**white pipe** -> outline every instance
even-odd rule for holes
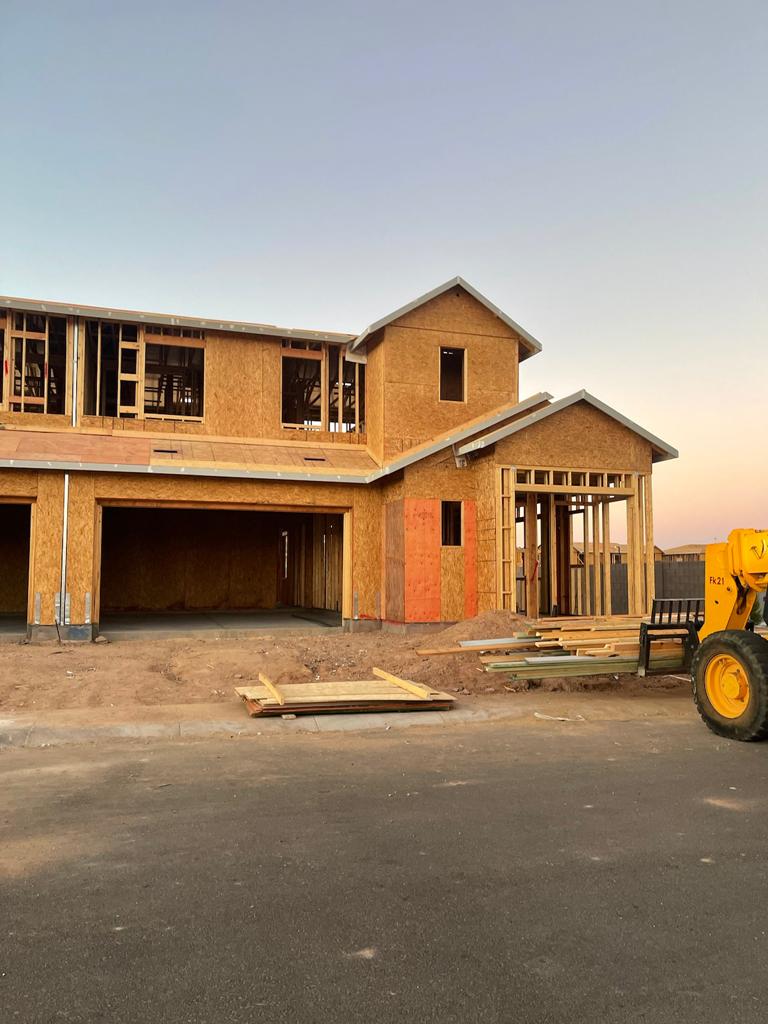
[[[64,479],[62,540],[61,561],[61,578],[60,601],[59,624],[64,624],[66,620],[67,568],[68,524],[68,514],[70,474],[65,472]],[[71,426],[77,426],[77,412],[79,348],[79,321],[76,316],[73,320],[73,343],[71,369],[72,373],[71,403]]]
[[[70,476],[70,473],[64,473],[63,521],[61,561],[61,579],[60,602],[59,623],[63,624],[66,620],[67,565],[68,523],[68,507]]]

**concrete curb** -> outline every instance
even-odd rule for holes
[[[389,715],[371,714],[308,715],[286,720],[277,717],[232,719],[184,719],[164,722],[154,721],[85,725],[60,725],[44,721],[0,720],[0,750],[15,748],[36,748],[117,740],[193,739],[228,736],[289,735],[299,733],[314,733],[355,732],[377,730],[386,731],[409,728],[415,726],[442,727],[499,718],[523,717],[531,713],[526,709],[482,709],[458,708],[448,712],[402,712]]]
[[[157,709],[158,720],[75,724],[58,723],[54,712],[51,716],[7,718],[0,719],[0,750],[57,746],[123,740],[165,740],[305,734],[352,733],[370,731],[396,731],[416,726],[438,728],[494,721],[535,720],[537,713],[554,725],[559,724],[557,715],[577,724],[596,724],[607,721],[639,721],[679,718],[683,709],[686,718],[694,713],[690,702],[653,699],[638,702],[614,701],[574,700],[573,695],[556,695],[562,698],[553,704],[551,699],[510,703],[506,706],[467,707],[459,706],[448,712],[429,711],[392,713],[308,715],[286,720],[278,717],[260,718],[215,718],[200,712],[196,718],[191,705],[187,718],[186,707]]]

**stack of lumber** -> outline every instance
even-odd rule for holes
[[[278,686],[262,673],[258,676],[259,684],[234,688],[243,700],[251,716],[315,714],[321,713],[450,710],[456,698],[409,680],[405,680],[377,668],[372,669],[375,679],[350,681],[325,681],[282,684]]]
[[[472,653],[481,655],[480,661],[486,671],[506,673],[519,680],[626,673],[636,673],[638,668],[640,618],[625,616],[607,618],[579,617],[540,620],[511,637],[460,641],[453,647],[420,649],[417,653],[425,656]],[[675,671],[681,668],[683,659],[682,641],[676,637],[653,643],[650,665],[652,671]]]

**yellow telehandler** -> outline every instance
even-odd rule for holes
[[[727,542],[707,546],[705,568],[705,611],[704,622],[698,633],[699,641],[691,666],[694,700],[701,717],[709,728],[718,735],[741,741],[754,741],[768,738],[768,640],[746,628],[757,596],[768,591],[768,530],[736,529],[730,533]]]

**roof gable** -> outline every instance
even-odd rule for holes
[[[670,445],[586,391],[581,390],[511,423],[505,424],[497,429],[481,437],[461,445],[457,450],[458,455],[467,455],[481,450],[517,432],[525,429],[579,402],[586,402],[647,441],[653,449],[653,462],[663,461],[679,457],[678,451]]]
[[[351,347],[353,351],[363,345],[366,340],[377,331],[458,286],[488,310],[503,323],[517,334],[521,343],[520,360],[524,359],[541,351],[541,343],[539,342],[486,297],[461,278],[457,276],[368,326],[352,343]]]

